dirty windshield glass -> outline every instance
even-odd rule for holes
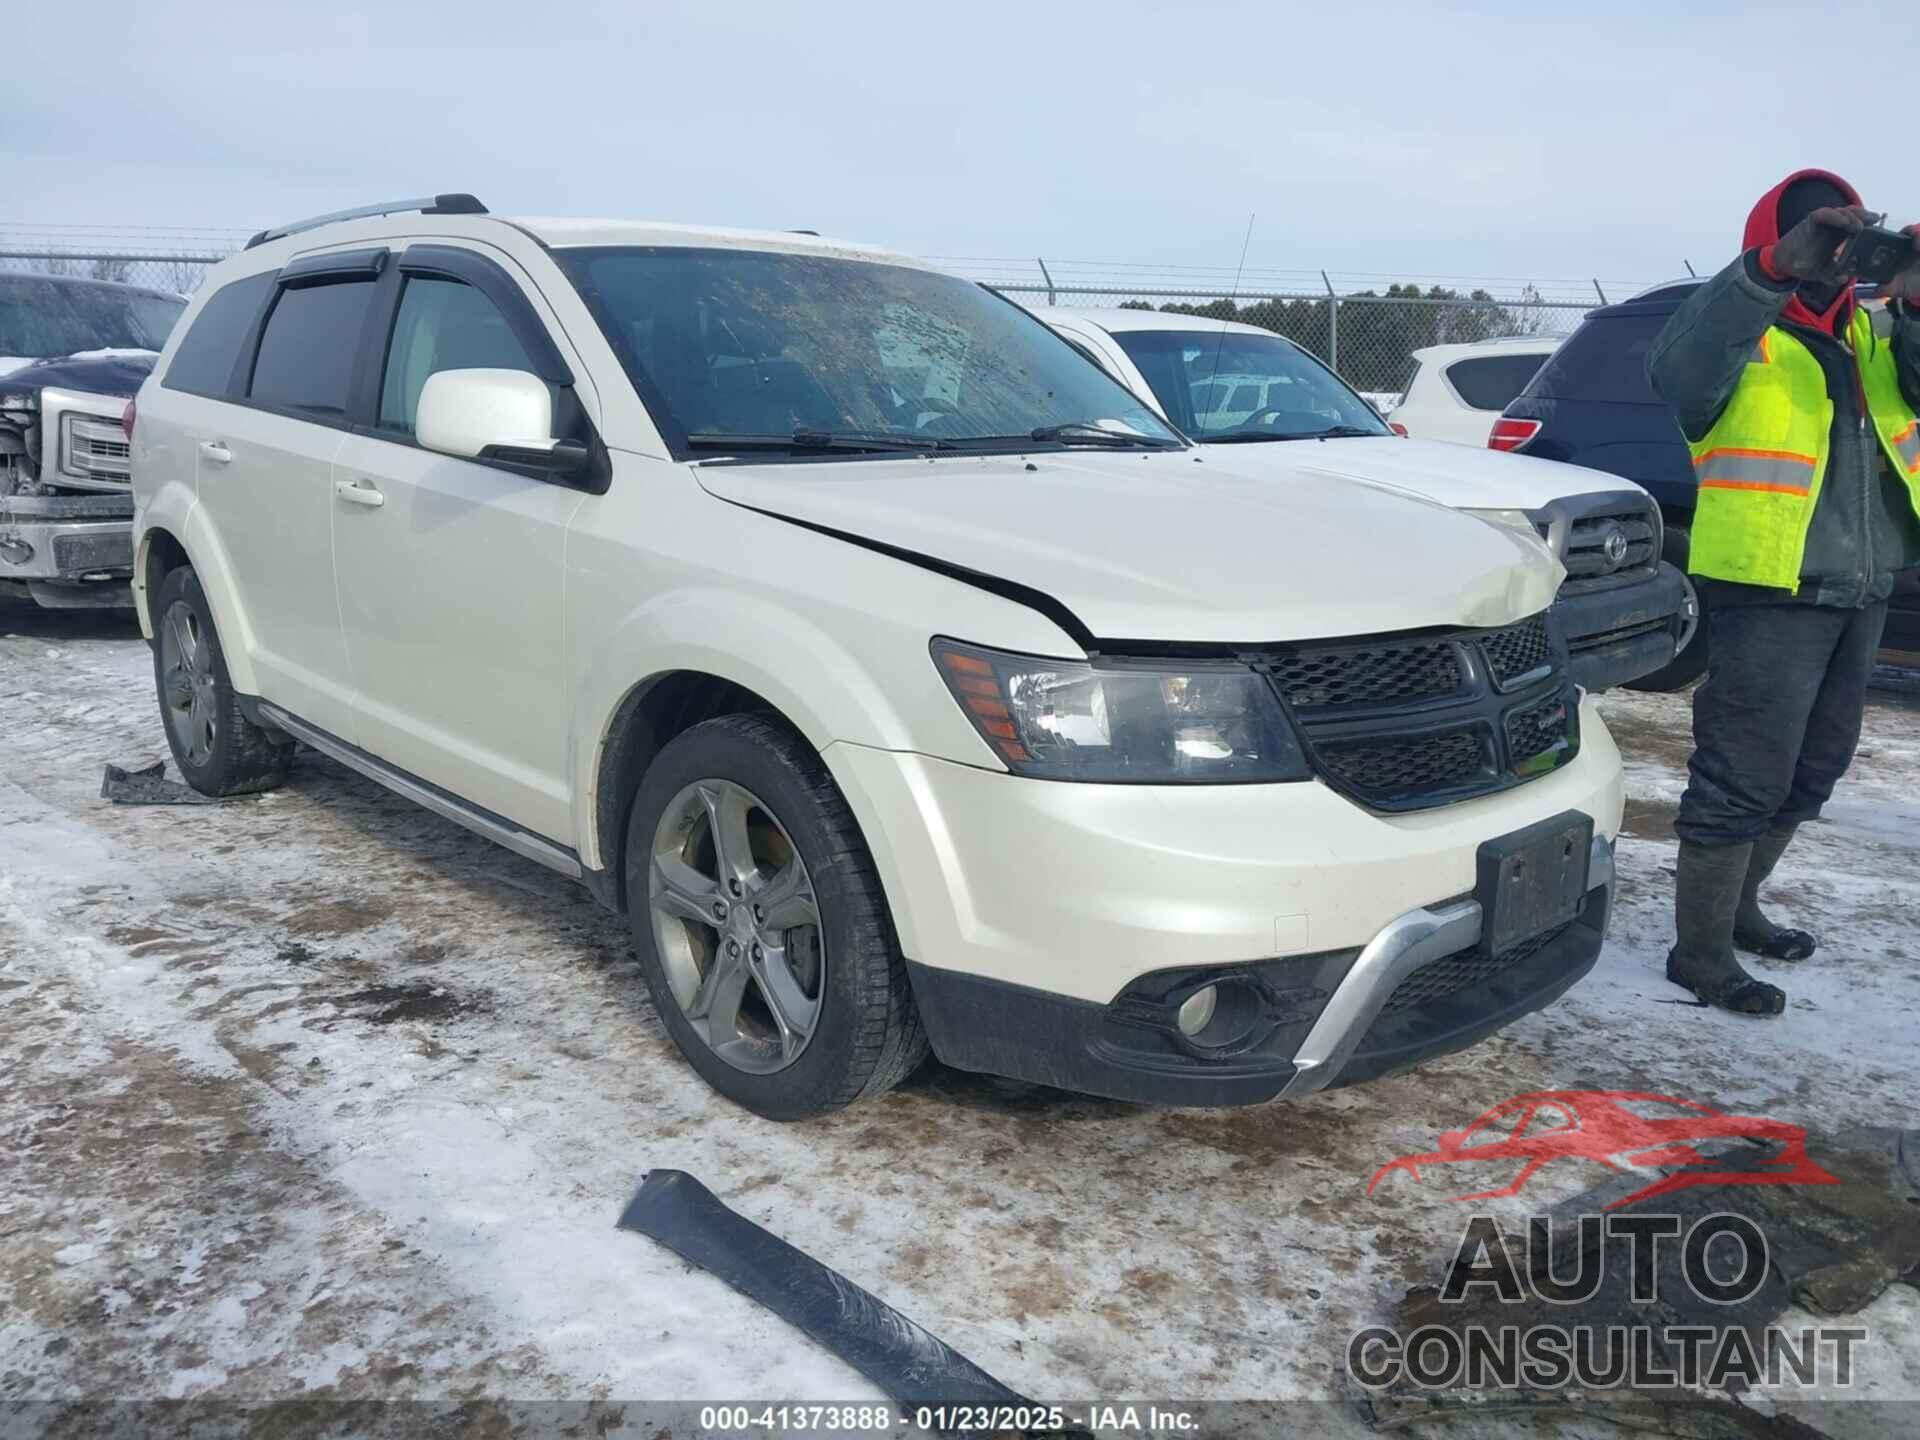
[[[1032,441],[1036,431],[1064,430],[1045,439],[1058,444],[1166,445],[1180,442],[1152,412],[1037,320],[970,282],[905,266],[774,252],[649,247],[564,251],[559,255],[669,439],[688,449],[725,449],[750,436],[770,444],[803,440],[855,448],[957,448]]]
[[[1371,434],[1391,433],[1372,408],[1310,356],[1278,337],[1200,330],[1174,331],[1116,331],[1114,337],[1131,358],[1174,423],[1196,439],[1293,439],[1347,426]]]
[[[0,275],[0,356],[35,358],[59,357],[85,351],[111,349],[160,350],[185,303],[162,295],[94,283],[64,281],[50,276]]]

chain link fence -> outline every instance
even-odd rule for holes
[[[1029,308],[1135,308],[1250,324],[1286,336],[1318,356],[1357,389],[1384,405],[1405,389],[1414,367],[1413,352],[1430,345],[1519,337],[1564,338],[1596,304],[1624,298],[1646,287],[1636,282],[1560,282],[1480,279],[1421,283],[1323,272],[1233,272],[1203,267],[1136,267],[1084,262],[1020,262],[969,257],[936,257],[933,263],[982,282]],[[114,232],[150,244],[103,247],[100,233],[44,227],[0,227],[0,268],[118,281],[191,296],[210,268],[244,243],[245,232]]]
[[[190,296],[199,286],[210,267],[226,257],[222,254],[107,253],[61,250],[37,250],[0,248],[0,270],[70,276],[123,283]]]

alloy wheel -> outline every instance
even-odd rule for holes
[[[218,710],[211,638],[191,604],[178,599],[167,609],[159,633],[162,702],[166,723],[180,753],[195,767],[207,764],[218,734]]]
[[[717,1056],[746,1073],[769,1074],[793,1065],[809,1043],[819,1021],[827,962],[817,900],[808,871],[784,825],[756,795],[732,781],[705,778],[683,788],[667,806],[656,828],[649,869],[649,908],[657,950],[672,994],[695,1032]]]

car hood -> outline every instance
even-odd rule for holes
[[[0,361],[0,394],[36,393],[43,388],[53,387],[102,396],[132,397],[151,372],[159,353],[147,350],[118,349],[83,352],[68,356],[26,361],[8,370],[6,361]]]
[[[1496,626],[1548,607],[1564,572],[1543,546],[1526,537],[1386,488],[1356,484],[1333,474],[1302,470],[1286,486],[1241,468],[1235,456],[1197,451],[1066,453],[762,465],[705,463],[694,467],[700,485],[722,500],[1040,593],[1065,607],[1086,633],[1081,640],[1253,644],[1370,634],[1435,626]]]
[[[1632,482],[1554,461],[1437,441],[1382,436],[1377,438],[1352,437],[1325,441],[1268,442],[1204,447],[1209,457],[1231,450],[1234,464],[1281,479],[1310,474],[1394,487],[1458,509],[1536,509],[1562,497],[1606,491],[1639,489]]]

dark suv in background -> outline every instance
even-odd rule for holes
[[[1583,465],[1631,479],[1652,493],[1665,518],[1663,557],[1685,571],[1695,496],[1692,462],[1682,433],[1647,378],[1646,363],[1653,341],[1682,302],[1703,281],[1690,279],[1658,286],[1627,301],[1593,310],[1505,411],[1494,432],[1496,448],[1518,449],[1529,455]],[[1895,591],[1884,642],[1887,650],[1920,651],[1920,571],[1908,571]],[[1670,665],[1629,685],[1641,690],[1674,690],[1691,682],[1705,670],[1707,631],[1702,625]]]

